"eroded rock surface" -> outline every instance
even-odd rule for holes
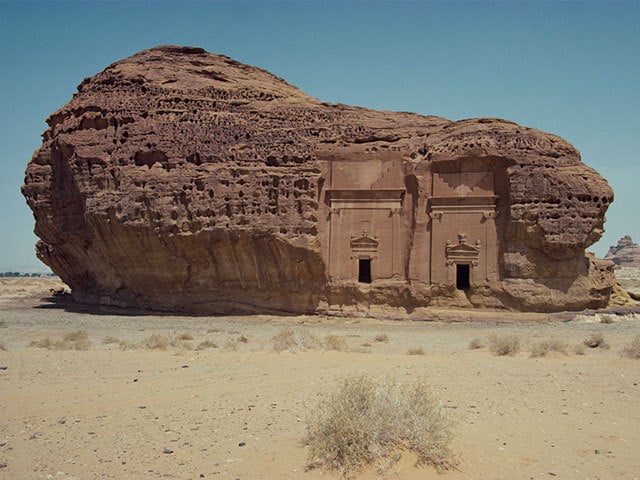
[[[432,305],[484,306],[546,311],[605,306],[615,281],[609,263],[585,256],[585,249],[601,237],[606,209],[613,200],[612,188],[594,170],[582,164],[578,150],[559,137],[500,119],[472,119],[455,122],[432,116],[381,111],[323,103],[265,71],[197,48],[165,46],[143,51],[82,82],[72,100],[49,118],[42,145],[27,168],[23,192],[36,217],[37,255],[71,287],[76,301],[160,310],[203,312],[326,312],[340,314],[371,314],[402,311],[418,316]]]

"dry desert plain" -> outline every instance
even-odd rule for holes
[[[58,283],[56,279],[1,279],[0,290],[0,479],[141,479],[145,478],[206,479],[339,479],[336,473],[306,468],[308,449],[301,444],[309,411],[347,376],[367,374],[376,379],[392,376],[401,382],[427,381],[448,416],[455,422],[453,446],[460,456],[459,469],[439,474],[432,468],[415,468],[412,455],[407,453],[381,477],[393,479],[640,479],[640,360],[623,357],[621,351],[640,331],[639,315],[610,316],[611,323],[600,322],[601,316],[566,314],[518,314],[510,312],[434,312],[434,322],[423,322],[295,316],[195,317],[127,314],[85,309],[43,300]],[[332,348],[275,351],[273,337],[288,328],[307,338],[331,339]],[[468,349],[475,337],[485,344],[491,335],[518,335],[523,350],[512,356],[493,356],[488,348]],[[530,349],[547,338],[567,342],[569,353],[530,357]],[[91,343],[87,350],[57,350],[56,345],[65,335],[83,330]],[[573,348],[594,332],[602,334],[610,348],[585,348],[584,354],[575,354]],[[357,479],[381,478],[373,468],[358,474]],[[51,350],[29,345],[49,337]],[[166,349],[150,349],[153,334],[158,347],[167,339]]]

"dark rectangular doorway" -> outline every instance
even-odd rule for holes
[[[359,271],[358,274],[358,281],[361,283],[371,283],[371,259],[364,259],[360,258],[358,262]]]
[[[456,288],[459,290],[468,290],[470,287],[470,264],[456,264]]]

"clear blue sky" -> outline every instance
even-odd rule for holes
[[[45,269],[34,256],[33,218],[19,191],[27,161],[38,147],[47,116],[68,102],[81,80],[136,52],[162,43],[199,46],[269,70],[318,99],[380,109],[411,111],[454,119],[477,117],[501,117],[560,135],[580,149],[584,161],[606,177],[616,192],[616,201],[609,210],[605,237],[593,249],[601,255],[625,233],[640,241],[640,161],[640,2],[407,2],[360,1],[236,2],[70,2],[0,2],[0,159],[2,170],[0,177],[0,271]]]

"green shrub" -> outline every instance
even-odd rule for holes
[[[417,454],[419,465],[430,465],[441,471],[456,467],[457,459],[451,447],[452,423],[443,414],[438,404],[433,398],[425,384],[399,385],[393,378],[379,383],[366,376],[346,378],[337,390],[326,397],[312,410],[308,419],[304,442],[309,448],[309,466],[338,471],[345,476],[352,474],[361,468],[374,462],[381,464],[386,459],[400,451],[407,450]]]

